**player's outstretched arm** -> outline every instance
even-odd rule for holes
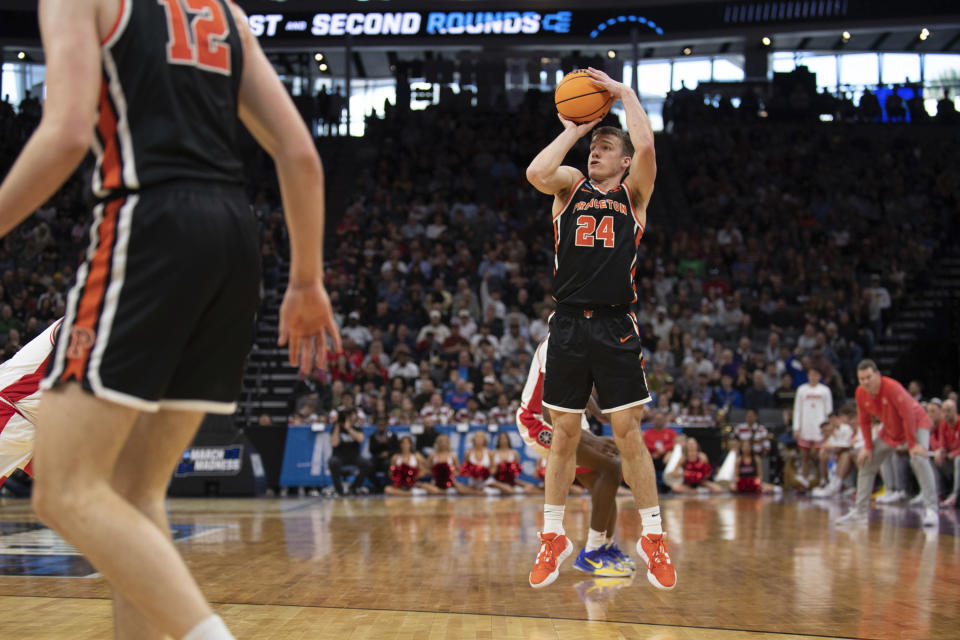
[[[325,216],[324,178],[322,164],[307,128],[255,38],[250,34],[243,11],[231,4],[242,37],[244,52],[244,66],[239,95],[239,116],[243,123],[274,160],[278,174],[286,220],[290,233],[291,263],[288,287],[280,311],[280,345],[289,345],[289,362],[308,372],[314,366],[325,367],[329,337],[336,352],[340,350],[340,339],[329,299],[323,283],[323,240]]]
[[[630,191],[634,206],[642,221],[645,225],[646,208],[652,195],[657,168],[656,163],[653,131],[648,117],[640,102],[636,93],[625,84],[614,81],[606,73],[589,67],[588,73],[593,81],[609,91],[615,99],[620,98],[625,111],[628,132],[635,151],[625,183]]]
[[[77,167],[90,148],[95,122],[101,82],[100,50],[96,3],[92,0],[42,0],[39,5],[39,19],[46,64],[46,95],[41,122],[23,149],[0,188],[0,236],[4,236],[53,195]]]
[[[528,180],[538,191],[562,199],[576,184],[583,176],[582,172],[572,167],[562,165],[562,161],[570,150],[580,138],[592,129],[600,120],[596,120],[580,125],[560,117],[564,127],[564,131],[536,156],[526,170],[526,176]]]

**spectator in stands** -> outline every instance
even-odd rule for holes
[[[938,427],[939,441],[939,446],[934,454],[934,462],[939,467],[947,466],[946,472],[952,471],[952,490],[941,505],[947,507],[955,507],[960,489],[960,419],[958,415],[956,401],[951,399],[943,402],[942,407],[943,420]]]
[[[371,342],[373,338],[369,329],[365,326],[359,324],[360,316],[360,312],[355,310],[348,314],[348,324],[340,329],[341,335],[351,338],[357,347],[362,350],[366,348]]]
[[[797,480],[803,487],[808,488],[809,484],[811,469],[822,445],[823,437],[821,426],[833,411],[833,403],[831,391],[820,382],[820,372],[810,367],[807,373],[808,382],[800,386],[797,390],[793,411],[793,434],[800,452],[801,464]]]
[[[892,305],[891,297],[889,291],[881,284],[880,274],[872,274],[870,280],[870,286],[864,289],[863,295],[868,305],[869,311],[868,317],[874,334],[879,336],[881,332],[883,319],[883,315]]]
[[[369,449],[373,466],[371,478],[378,493],[383,491],[388,476],[392,458],[400,449],[399,442],[395,433],[388,430],[389,421],[387,416],[383,414],[378,414],[375,421],[376,430],[370,437]]]
[[[701,394],[691,396],[688,407],[681,414],[678,421],[681,426],[688,427],[710,428],[716,426],[716,421],[712,413],[706,407]]]
[[[456,370],[451,370],[451,374],[455,377],[455,389],[445,395],[444,401],[452,409],[457,412],[467,407],[467,401],[474,396],[469,390],[467,381],[458,376]]]
[[[747,409],[745,416],[745,421],[735,426],[732,433],[733,439],[739,442],[749,440],[753,445],[753,449],[760,465],[761,478],[765,479],[769,477],[769,461],[771,450],[770,434],[768,429],[758,421],[758,412],[753,409]]]
[[[481,392],[475,396],[483,410],[488,410],[497,405],[497,399],[500,394],[499,384],[496,377],[492,375],[486,375],[483,379],[483,384]]]
[[[772,394],[767,390],[765,382],[764,372],[758,369],[752,373],[752,386],[746,390],[743,396],[743,406],[747,409],[763,409],[774,408],[774,399]]]
[[[415,380],[420,375],[418,366],[411,360],[409,349],[406,345],[399,345],[394,354],[394,362],[388,366],[388,374],[391,379],[399,377],[409,381]]]
[[[831,414],[826,422],[822,425],[823,445],[820,451],[820,486],[812,490],[813,497],[831,497],[839,494],[843,487],[843,483],[853,467],[851,454],[857,421],[856,408],[855,404],[848,404],[843,406],[838,414]],[[835,461],[834,475],[828,480],[828,465],[831,460]]]
[[[778,409],[788,409],[793,410],[796,396],[796,390],[793,386],[793,376],[788,372],[784,372],[780,377],[780,385],[773,393],[774,407]]]
[[[427,342],[431,340],[441,344],[450,336],[450,328],[441,323],[442,314],[439,309],[434,309],[429,312],[429,323],[421,328],[417,336],[416,341],[418,345]]]
[[[728,374],[721,375],[721,385],[714,391],[713,404],[725,411],[732,409],[738,409],[743,407],[743,400],[740,392],[733,388],[733,378]]]
[[[328,461],[328,465],[333,481],[336,493],[340,496],[346,495],[343,483],[344,467],[356,466],[356,474],[353,481],[346,491],[354,495],[359,492],[365,480],[373,472],[373,466],[370,460],[360,455],[361,447],[364,440],[364,433],[357,423],[357,412],[352,409],[345,409],[338,412],[337,418],[333,425],[330,441],[332,453]]]
[[[668,413],[664,410],[658,409],[653,411],[653,422],[651,427],[643,431],[644,442],[653,460],[656,473],[661,474],[672,451],[676,440],[676,432],[667,426]]]
[[[444,404],[442,396],[439,392],[431,392],[429,401],[420,411],[420,416],[424,421],[431,420],[436,424],[445,425],[452,424],[454,412],[450,406]]]
[[[482,411],[479,402],[476,397],[470,396],[467,401],[466,405],[456,411],[454,416],[453,421],[457,423],[464,423],[474,425],[484,425],[488,423],[488,417],[486,413]]]
[[[867,122],[872,122],[880,120],[882,113],[878,99],[874,93],[869,89],[865,89],[861,97],[858,109],[860,120]]]

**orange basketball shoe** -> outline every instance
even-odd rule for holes
[[[648,569],[647,574],[648,581],[655,587],[664,590],[672,590],[676,585],[677,580],[675,570],[667,550],[664,540],[666,533],[662,534],[653,534],[642,536],[638,541],[636,547],[638,554],[647,564]]]
[[[573,545],[565,535],[553,533],[538,533],[541,543],[535,563],[529,577],[529,585],[534,588],[542,588],[554,582],[558,577],[560,564],[573,552]]]

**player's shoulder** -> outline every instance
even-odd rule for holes
[[[563,187],[555,194],[559,199],[567,200],[576,195],[575,190],[582,188],[586,184],[589,191],[589,184],[586,177],[581,170],[571,166],[563,165],[558,168],[558,174],[563,175]]]
[[[238,4],[232,0],[224,0],[230,10],[234,18],[238,22],[238,26],[242,22],[245,26],[247,23],[247,15],[243,9]]]

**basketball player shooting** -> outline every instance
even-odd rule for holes
[[[244,124],[275,161],[290,238],[290,280],[280,311],[280,344],[288,344],[291,364],[325,367],[327,340],[339,351],[339,336],[323,281],[324,188],[322,166],[306,126],[249,29],[242,11],[228,0],[183,3],[172,0],[40,0],[38,11],[45,56],[47,89],[42,119],[0,187],[0,237],[6,234],[53,195],[91,149],[96,156],[92,190],[96,200],[90,245],[67,301],[67,309],[41,389],[34,466],[33,508],[41,519],[81,551],[114,589],[115,638],[225,640],[234,638],[220,618],[214,614],[172,542],[164,502],[169,475],[207,413],[234,414],[259,299],[259,235],[243,185],[240,128]]]
[[[587,73],[595,86],[623,102],[629,134],[612,127],[597,128],[592,135],[587,174],[561,163],[579,139],[595,128],[599,120],[578,124],[560,117],[565,130],[533,159],[525,175],[537,190],[554,196],[552,211],[556,253],[553,289],[557,312],[550,319],[542,406],[550,410],[554,430],[545,476],[544,530],[540,534],[541,545],[528,581],[533,588],[545,587],[557,579],[560,565],[574,550],[563,529],[565,501],[575,473],[576,455],[581,433],[581,417],[595,385],[601,410],[609,415],[626,482],[630,486],[641,517],[642,533],[636,552],[647,565],[647,578],[654,587],[669,590],[676,585],[676,575],[664,541],[653,464],[642,438],[640,426],[644,404],[651,400],[645,381],[638,327],[628,305],[636,301],[635,279],[637,249],[646,221],[646,211],[653,189],[656,170],[653,130],[635,92],[592,67]]]

